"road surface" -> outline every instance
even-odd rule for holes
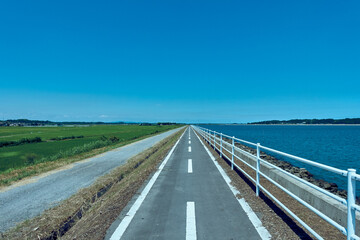
[[[179,129],[175,129],[125,146],[105,153],[82,162],[74,163],[70,169],[59,171],[45,177],[39,178],[34,182],[5,191],[0,192],[0,232],[4,232],[18,223],[36,216],[40,214],[45,210],[55,206],[61,201],[68,198],[82,188],[89,186],[99,177],[109,172],[113,169],[125,163],[128,159],[149,148],[173,133],[179,131]]]
[[[164,163],[164,167],[160,166],[159,174],[156,180],[156,173],[144,189],[139,197],[135,197],[122,212],[118,218],[109,229],[105,239],[170,239],[174,240],[179,239],[207,239],[244,239],[249,240],[262,239],[222,176],[200,141],[192,130],[188,128],[180,140],[173,153]],[[155,177],[155,181],[145,197],[142,196]],[[138,199],[144,199],[141,204]]]

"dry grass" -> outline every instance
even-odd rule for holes
[[[87,188],[82,189],[77,193],[57,206],[44,212],[41,216],[36,217],[20,224],[15,228],[5,233],[2,237],[4,239],[88,239],[103,239],[107,230],[130,200],[142,185],[157,168],[157,167],[177,140],[184,130],[170,136],[146,151],[132,158],[124,165],[115,169],[110,173],[96,180],[94,184]]]

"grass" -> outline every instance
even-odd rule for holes
[[[41,137],[43,142],[4,147],[0,148],[0,186],[7,185],[14,181],[46,171],[50,170],[68,163],[80,160],[129,143],[141,138],[169,130],[180,126],[179,125],[157,126],[117,125],[96,125],[85,127],[6,127],[0,128],[0,141],[17,141],[23,138],[28,138]],[[68,136],[85,136],[82,138],[68,139],[55,141],[50,139],[67,137]]]
[[[75,147],[83,146],[88,143],[96,141],[96,139],[90,138],[86,139],[77,139],[66,141],[43,142],[31,144],[26,144],[17,146],[13,146],[0,148],[0,173],[5,171],[9,169],[13,169],[20,168],[26,166],[26,156],[29,154],[37,154],[36,162],[44,158],[49,158],[57,154],[62,151],[66,151]]]
[[[52,138],[60,137],[77,136],[84,136],[85,138],[107,136],[120,134],[126,137],[137,133],[148,132],[164,129],[174,128],[174,125],[158,126],[150,126],[128,125],[92,125],[88,126],[77,126],[71,127],[67,126],[61,127],[0,127],[0,141],[15,141],[19,140],[23,138],[28,138],[41,137],[42,140],[49,140]]]

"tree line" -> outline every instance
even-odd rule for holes
[[[360,124],[360,118],[347,118],[343,119],[301,119],[281,120],[276,120],[264,121],[248,123],[251,124]]]
[[[169,122],[161,122],[155,123],[125,122],[120,121],[116,122],[74,122],[76,121],[68,122],[55,122],[46,120],[46,121],[39,120],[19,119],[15,119],[13,120],[6,120],[0,121],[0,126],[53,126],[74,125],[120,125],[124,124],[129,125],[141,125],[145,126],[150,125],[148,126],[161,125],[173,125],[177,123]]]

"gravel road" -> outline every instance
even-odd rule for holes
[[[71,168],[56,172],[47,176],[41,178],[35,177],[36,181],[4,191],[0,192],[0,232],[4,232],[18,223],[36,216],[40,214],[45,210],[55,206],[75,193],[80,189],[89,186],[99,177],[109,172],[114,168],[124,164],[128,159],[149,148],[155,144],[173,133],[179,131],[179,129],[175,129],[137,142],[108,152],[92,158],[73,164]]]

